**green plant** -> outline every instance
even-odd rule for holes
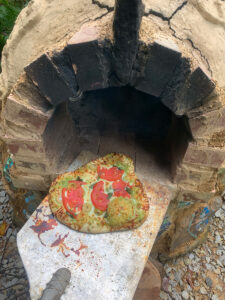
[[[1,57],[1,53],[6,41],[10,34],[13,28],[16,19],[22,8],[26,5],[28,1],[26,0],[0,0],[0,59]]]

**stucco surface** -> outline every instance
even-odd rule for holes
[[[46,50],[61,48],[84,23],[98,19],[109,13],[113,6],[115,0],[103,0],[97,1],[85,0],[81,1],[77,0],[67,0],[63,1],[63,6],[61,0],[32,0],[26,8],[22,11],[18,17],[13,31],[11,34],[3,51],[2,60],[2,72],[0,76],[0,92],[2,101],[6,96],[10,89],[22,72],[24,67]],[[222,88],[225,84],[225,62],[224,58],[225,54],[225,2],[217,0],[209,1],[199,0],[179,1],[181,0],[173,1],[169,0],[161,2],[154,0],[144,0],[145,8],[145,14],[151,18],[153,17],[154,22],[160,24],[164,23],[164,28],[167,27],[175,39],[181,40],[185,44],[191,46],[194,56],[199,55],[207,66],[212,76]]]
[[[22,72],[24,67],[47,50],[59,48],[63,46],[72,36],[76,32],[77,32],[84,23],[98,19],[106,14],[108,10],[101,8],[90,0],[64,0],[63,2],[59,0],[32,0],[25,9],[23,9],[17,19],[13,30],[3,51],[2,58],[2,72],[0,76],[0,90],[1,100],[4,100],[9,91]]]

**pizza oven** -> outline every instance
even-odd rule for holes
[[[104,5],[98,9],[106,12],[90,19],[77,22],[75,27],[70,27],[66,33],[48,47],[45,39],[38,41],[47,45],[40,50],[32,46],[32,55],[25,57],[21,62],[18,58],[15,65],[16,78],[11,78],[2,95],[2,103],[1,138],[3,142],[3,164],[6,165],[8,157],[12,159],[10,170],[10,180],[15,188],[47,192],[52,181],[57,175],[66,171],[81,151],[88,151],[98,156],[113,152],[122,152],[132,157],[138,170],[160,182],[177,184],[182,199],[186,199],[191,194],[200,199],[204,193],[210,198],[220,186],[217,175],[224,161],[224,104],[223,95],[213,78],[213,73],[206,59],[190,41],[176,38],[172,30],[168,30],[159,22],[165,22],[152,10],[147,13],[141,0],[116,0],[115,8]],[[7,68],[3,61],[3,77],[6,78]],[[3,60],[7,60],[7,46],[3,53]]]

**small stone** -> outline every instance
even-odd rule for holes
[[[193,260],[195,256],[194,255],[192,252],[189,256],[189,259]]]
[[[206,268],[209,270],[213,270],[213,269],[212,265],[206,263]]]
[[[202,286],[200,289],[200,293],[203,295],[206,295],[207,293],[206,289]]]
[[[201,265],[196,264],[195,266],[194,264],[193,271],[195,272],[199,272],[200,266]]]
[[[211,299],[214,300],[219,300],[218,296],[214,294]]]
[[[8,228],[6,236],[8,239],[10,237],[13,231],[12,228]]]
[[[175,287],[179,284],[177,282],[173,280],[169,280],[170,285],[174,288]]]
[[[221,238],[218,234],[215,239],[215,243],[217,244],[221,243]]]
[[[224,265],[225,267],[225,254],[223,254],[223,255],[219,257],[219,260],[223,268]]]
[[[215,217],[220,219],[223,220],[225,219],[224,211],[221,207],[215,214]]]
[[[224,250],[217,250],[216,253],[218,256],[222,255],[222,251]]]
[[[8,286],[10,286],[16,284],[18,282],[18,278],[14,278],[10,281],[8,281]]]
[[[195,261],[198,262],[201,260],[199,257],[195,257]],[[204,256],[207,254],[203,253]]]
[[[169,268],[165,268],[167,269],[165,270],[167,275],[171,272],[172,268],[171,267],[167,267]]]
[[[191,260],[185,257],[184,259],[184,263],[187,267],[188,266],[191,264]]]
[[[161,291],[160,294],[160,298],[164,300],[167,300],[168,299],[167,294],[163,291]]]
[[[207,285],[207,286],[211,288],[212,286],[212,281],[210,277],[206,277],[205,281]]]
[[[217,287],[216,285],[216,289],[222,292],[223,290],[223,288],[222,287],[218,285]]]
[[[214,272],[218,275],[221,273],[219,268],[217,268]]]
[[[208,263],[210,262],[210,258],[208,257],[206,257],[207,264]]]
[[[174,299],[177,300],[182,300],[181,296],[176,292],[174,292],[173,295]]]
[[[0,197],[5,197],[6,193],[5,191],[0,191]]]
[[[187,285],[187,289],[190,293],[192,290],[192,289],[190,285]]]
[[[182,298],[187,300],[188,298],[189,300],[189,295],[187,291],[183,291],[182,294]]]
[[[0,197],[0,204],[4,204],[5,203],[6,199],[5,197]]]
[[[181,277],[182,275],[180,270],[179,269],[176,273],[175,271],[174,277],[175,275],[175,280],[179,283],[181,281]]]
[[[223,265],[220,260],[215,261],[217,262],[217,266],[218,265],[221,267],[223,267]]]
[[[199,282],[197,280],[194,282],[194,286],[197,287],[199,286]]]
[[[169,279],[166,277],[164,277],[162,281],[162,287],[163,291],[168,292]]]
[[[191,265],[188,267],[190,271],[194,272],[194,267]]]

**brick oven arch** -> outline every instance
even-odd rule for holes
[[[150,43],[146,43],[142,40],[139,41],[139,49],[129,77],[129,82],[125,84],[119,78],[115,65],[114,45],[109,38],[103,36],[98,23],[83,26],[71,39],[62,51],[46,52],[25,68],[24,72],[15,85],[7,99],[3,112],[5,127],[5,134],[3,138],[13,158],[15,164],[11,172],[12,182],[15,187],[46,191],[52,179],[58,174],[65,171],[69,165],[80,151],[79,144],[73,143],[77,138],[77,134],[66,104],[69,101],[79,101],[85,92],[127,85],[152,96],[159,97],[164,105],[168,107],[174,114],[180,117],[199,107],[208,101],[207,97],[213,90],[215,86],[209,75],[198,65],[183,55],[176,43],[170,38],[157,39]],[[195,147],[192,143],[183,159],[188,160],[188,152]]]

